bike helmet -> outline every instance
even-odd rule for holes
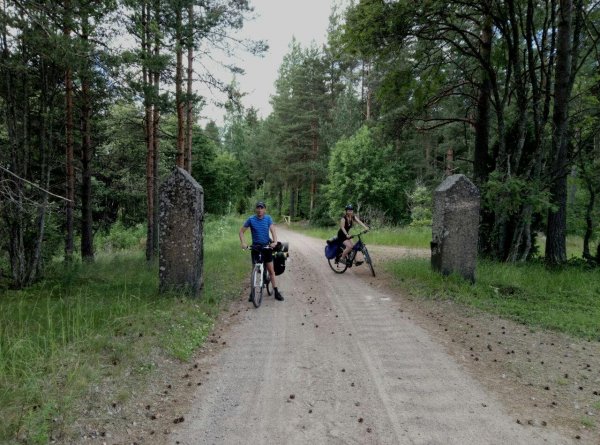
[[[345,206],[345,210],[353,210],[353,206],[352,204],[348,204]]]

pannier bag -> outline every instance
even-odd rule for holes
[[[337,236],[331,238],[326,241],[325,251],[325,255],[327,259],[334,259],[336,256],[339,245]]]
[[[285,272],[286,263],[289,253],[288,254],[289,248],[289,243],[284,243],[278,242],[276,247],[274,249],[273,256],[273,260],[274,270],[276,275],[280,275]]]

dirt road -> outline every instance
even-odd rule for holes
[[[474,380],[421,328],[412,321],[393,294],[385,293],[364,265],[337,276],[330,270],[324,257],[322,242],[291,232],[281,230],[280,238],[289,242],[291,258],[286,273],[278,279],[285,296],[284,303],[267,296],[257,311],[249,306],[220,339],[226,345],[215,354],[209,355],[199,365],[210,373],[202,385],[198,387],[191,410],[172,432],[168,441],[174,444],[461,444],[567,444],[571,441],[546,428],[535,428],[517,424],[494,396],[488,393]]]

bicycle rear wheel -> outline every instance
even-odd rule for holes
[[[255,307],[258,308],[262,301],[262,293],[263,291],[260,266],[255,265],[251,277],[251,291],[252,301]]]
[[[328,262],[330,267],[335,273],[339,273],[340,274],[345,272],[347,268],[345,261],[341,260],[338,255],[333,259],[328,259]]]
[[[371,258],[366,247],[367,246],[363,246],[362,251],[365,261],[369,266],[373,277],[377,276],[375,274],[375,273]]]

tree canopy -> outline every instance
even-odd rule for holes
[[[205,188],[208,213],[249,212],[248,203],[258,198],[268,200],[271,213],[321,224],[334,223],[346,202],[354,203],[367,219],[387,224],[426,224],[428,200],[424,198],[447,174],[464,173],[475,181],[483,195],[479,242],[481,254],[500,261],[524,261],[540,254],[551,266],[566,262],[566,236],[573,233],[583,237],[582,257],[591,264],[598,264],[599,122],[599,7],[587,0],[413,1],[360,0],[332,10],[325,44],[321,47],[292,40],[279,68],[269,116],[261,117],[253,107],[243,107],[244,94],[236,82],[226,83],[194,63],[218,48],[227,54],[236,44],[255,54],[267,49],[263,41],[239,41],[227,36],[241,27],[252,9],[250,2],[233,0],[185,0],[21,2],[7,0],[0,14],[2,81],[0,85],[0,216],[0,269],[15,287],[26,286],[43,276],[44,263],[61,248],[67,261],[76,255],[93,262],[93,234],[116,223],[147,225],[146,256],[152,261],[157,247],[158,182],[175,164],[190,171]],[[199,80],[225,92],[226,123],[220,129],[213,121],[202,127],[197,121],[205,101],[192,87]],[[228,65],[239,76],[244,67]],[[125,48],[116,44],[118,39],[132,43]],[[542,236],[546,251],[539,251]]]

